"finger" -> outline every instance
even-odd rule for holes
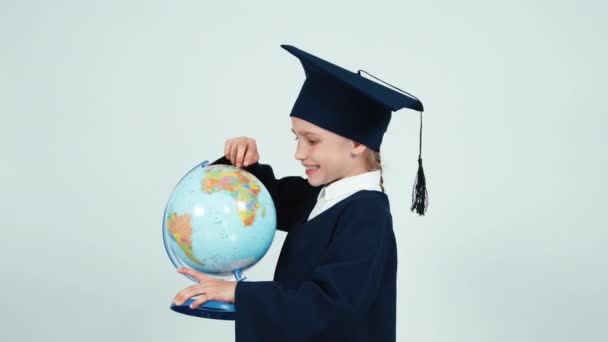
[[[173,303],[177,305],[181,305],[185,302],[191,298],[204,293],[209,290],[207,290],[200,285],[193,285],[181,291],[174,297],[173,302]]]
[[[193,309],[197,308],[197,307],[206,302],[210,300],[209,295],[207,294],[203,294],[200,296],[190,304],[190,308]]]
[[[230,160],[232,164],[232,165],[236,165],[236,156],[239,144],[239,142],[237,141],[235,141],[231,144],[230,149]]]
[[[237,149],[236,157],[235,162],[236,160],[236,165],[237,167],[241,167],[243,162],[244,156],[247,149],[247,145],[243,143],[240,143]]]
[[[244,166],[248,166],[254,163],[256,158],[257,152],[257,147],[254,141],[249,144],[249,145],[245,158],[244,162]]]
[[[191,285],[183,289],[179,292],[178,293],[175,297],[178,297],[179,295],[187,293],[197,289],[197,288],[201,286],[201,284],[197,283],[192,285]]]
[[[201,282],[207,278],[204,274],[193,269],[185,267],[181,267],[177,269],[177,272],[186,275],[188,275],[196,279],[200,282]]]
[[[231,139],[227,139],[229,140],[226,140],[224,148],[224,154],[227,159],[231,158],[230,157],[230,153]]]
[[[200,284],[196,284],[187,287],[176,294],[173,299],[172,302],[179,305],[180,304],[190,298],[188,295],[191,293],[195,293],[197,291],[195,290],[197,286],[200,286]]]

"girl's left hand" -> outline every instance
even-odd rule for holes
[[[189,307],[193,309],[210,300],[214,300],[229,303],[234,303],[235,292],[237,283],[236,281],[226,281],[213,278],[195,270],[182,267],[177,269],[178,273],[185,274],[197,279],[198,283],[184,289],[177,294],[173,300],[173,303],[177,305],[181,305],[189,299],[195,296],[200,295]]]

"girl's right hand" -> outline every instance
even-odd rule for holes
[[[246,167],[253,164],[259,160],[259,156],[255,139],[246,137],[237,137],[230,139],[226,140],[224,152],[227,159],[231,161],[232,165],[239,167]]]

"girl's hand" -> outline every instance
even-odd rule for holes
[[[226,140],[225,145],[225,157],[231,161],[232,165],[239,167],[243,166],[246,167],[253,164],[259,160],[259,156],[255,139],[246,137],[238,137]]]
[[[181,305],[189,299],[195,296],[200,295],[189,307],[193,309],[210,300],[214,300],[229,303],[234,303],[235,292],[237,283],[236,281],[226,281],[213,278],[192,269],[182,267],[177,270],[179,273],[188,275],[198,280],[199,283],[188,287],[178,293],[173,300],[173,303],[177,305]]]

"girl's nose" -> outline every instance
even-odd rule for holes
[[[299,143],[298,144],[297,148],[296,146],[295,159],[300,160],[304,160],[306,156],[306,151],[305,153],[304,148],[301,147]]]
[[[299,160],[303,160],[305,159],[303,154],[298,150],[296,150],[295,157],[295,159]]]

